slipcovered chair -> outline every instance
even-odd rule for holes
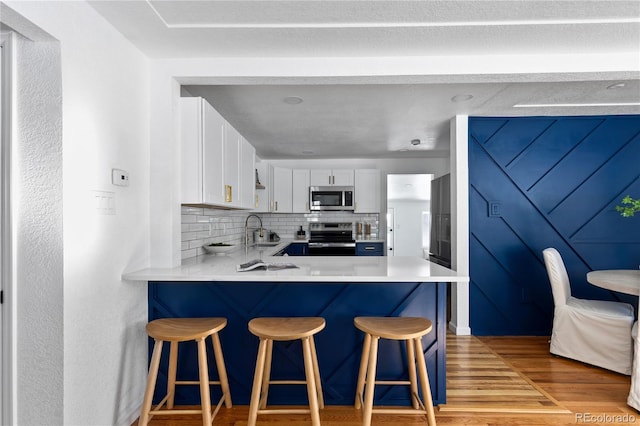
[[[552,290],[555,305],[550,350],[553,354],[583,362],[627,375],[631,375],[633,354],[632,328],[634,324],[634,316],[633,307],[626,303],[608,301],[579,299],[571,296],[570,281],[560,253],[554,248],[543,249],[543,255]]]

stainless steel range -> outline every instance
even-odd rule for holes
[[[355,256],[355,241],[353,237],[352,223],[341,222],[343,223],[311,223],[309,226],[310,234],[309,245],[309,256]]]

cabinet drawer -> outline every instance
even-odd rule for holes
[[[384,256],[383,246],[383,242],[373,242],[371,243],[356,243],[356,256]]]
[[[292,243],[286,248],[285,253],[290,256],[307,256],[308,254],[308,244],[306,243]]]

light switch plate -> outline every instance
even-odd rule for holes
[[[498,201],[489,201],[489,209],[488,216],[491,217],[500,217],[501,215],[501,203]]]
[[[94,211],[101,215],[116,215],[115,198],[115,193],[110,191],[103,191],[95,190],[91,192]]]

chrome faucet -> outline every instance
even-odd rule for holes
[[[259,221],[260,225],[259,230],[260,228],[260,237],[264,236],[263,235],[264,230],[263,229],[263,225],[262,221],[260,217],[254,214],[251,214],[247,216],[245,223],[245,247],[248,247],[249,245],[248,223],[250,218],[253,217],[257,218]]]

